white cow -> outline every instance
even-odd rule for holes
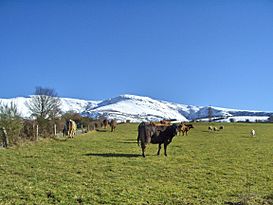
[[[252,129],[250,133],[251,136],[254,137],[255,137],[256,133],[254,129]]]

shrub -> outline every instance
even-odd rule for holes
[[[8,104],[4,104],[0,102],[0,125],[1,127],[5,127],[9,139],[9,143],[14,144],[16,144],[19,140],[20,136],[19,138],[20,130],[23,128],[22,119],[16,105],[13,103]]]

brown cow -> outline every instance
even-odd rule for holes
[[[104,119],[102,123],[105,130],[107,128],[108,124],[108,120],[106,119]]]
[[[117,125],[117,121],[114,119],[113,118],[110,122],[111,132],[115,131],[115,129]]]
[[[63,130],[63,136],[69,135],[68,136],[69,138],[73,138],[75,136],[77,128],[77,126],[75,122],[76,121],[74,121],[70,119],[69,120],[68,119],[64,125]]]
[[[164,125],[171,125],[171,121],[169,120],[161,120],[160,123]]]
[[[146,146],[150,143],[159,145],[157,155],[161,154],[160,153],[161,145],[164,144],[164,155],[167,156],[167,147],[172,141],[173,137],[177,135],[177,125],[163,126],[155,126],[149,123],[142,122],[138,127],[138,134],[137,141],[140,146],[141,144],[142,152],[142,156],[145,157],[145,150]]]
[[[188,131],[192,128],[193,128],[195,127],[191,124],[187,124],[181,123],[178,127],[179,135],[181,135],[181,131],[184,137],[184,134],[188,135]]]

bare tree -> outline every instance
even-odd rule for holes
[[[27,107],[29,108],[33,116],[40,119],[55,119],[61,112],[60,108],[61,104],[60,98],[58,96],[55,90],[53,89],[40,87],[36,87],[36,89],[29,103],[27,103]]]

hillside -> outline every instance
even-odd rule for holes
[[[177,121],[208,120],[208,114],[209,106],[198,106],[181,104],[170,102],[153,99],[149,97],[132,95],[128,95],[128,94],[100,101],[92,100],[94,101],[69,98],[61,98],[61,110],[64,112],[73,111],[92,118],[105,117],[111,119],[115,118],[119,121],[123,121],[130,120],[131,122],[150,121],[156,121],[164,119],[176,119]],[[273,112],[256,111],[232,109],[215,107],[211,107],[211,115],[215,120],[222,121],[229,121],[231,117],[236,121],[244,121],[248,119],[250,121],[262,120],[263,121],[267,119]],[[30,101],[31,97],[16,97],[18,98],[4,99],[0,99],[1,102],[6,103],[14,102],[24,118],[30,117],[30,113],[26,105]]]

